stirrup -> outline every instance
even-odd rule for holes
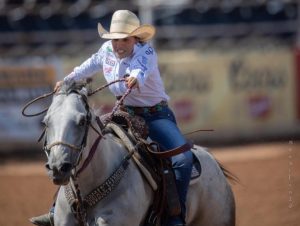
[[[51,212],[48,213],[40,216],[30,218],[29,221],[34,224],[40,226],[54,226],[54,214]]]

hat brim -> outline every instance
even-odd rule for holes
[[[111,33],[104,29],[102,25],[99,22],[98,24],[98,32],[101,38],[106,39],[121,39],[134,36],[139,38],[140,40],[140,41],[144,42],[149,40],[152,39],[155,34],[155,30],[154,26],[146,24],[144,25],[142,25],[134,30],[133,32],[129,33],[120,33],[114,32],[116,33]]]

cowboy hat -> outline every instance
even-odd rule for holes
[[[154,26],[148,24],[140,25],[140,21],[136,15],[130,11],[128,10],[119,10],[115,11],[112,17],[110,28],[109,32],[104,29],[102,25],[98,22],[98,32],[101,38],[106,39],[122,39],[128,37],[134,36],[139,38],[141,42],[144,42],[149,40],[153,37],[155,33],[155,29]]]

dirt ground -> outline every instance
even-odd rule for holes
[[[217,159],[239,178],[240,182],[232,185],[236,201],[237,217],[236,221],[238,226],[300,226],[300,142],[286,141],[288,142],[249,145],[221,148],[212,148],[210,150]],[[57,188],[51,183],[46,174],[42,161],[6,161],[2,159],[0,163],[0,226],[31,226],[27,218],[47,212],[52,201],[53,195]]]

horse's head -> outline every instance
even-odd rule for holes
[[[84,148],[86,142],[89,124],[91,119],[91,115],[87,101],[86,94],[83,89],[79,89],[75,84],[64,84],[61,89],[54,97],[51,105],[43,121],[46,127],[46,139],[44,148],[47,154],[48,159],[46,166],[49,176],[53,181],[53,183],[60,185],[66,184],[69,180],[72,170],[78,163],[81,153]]]

